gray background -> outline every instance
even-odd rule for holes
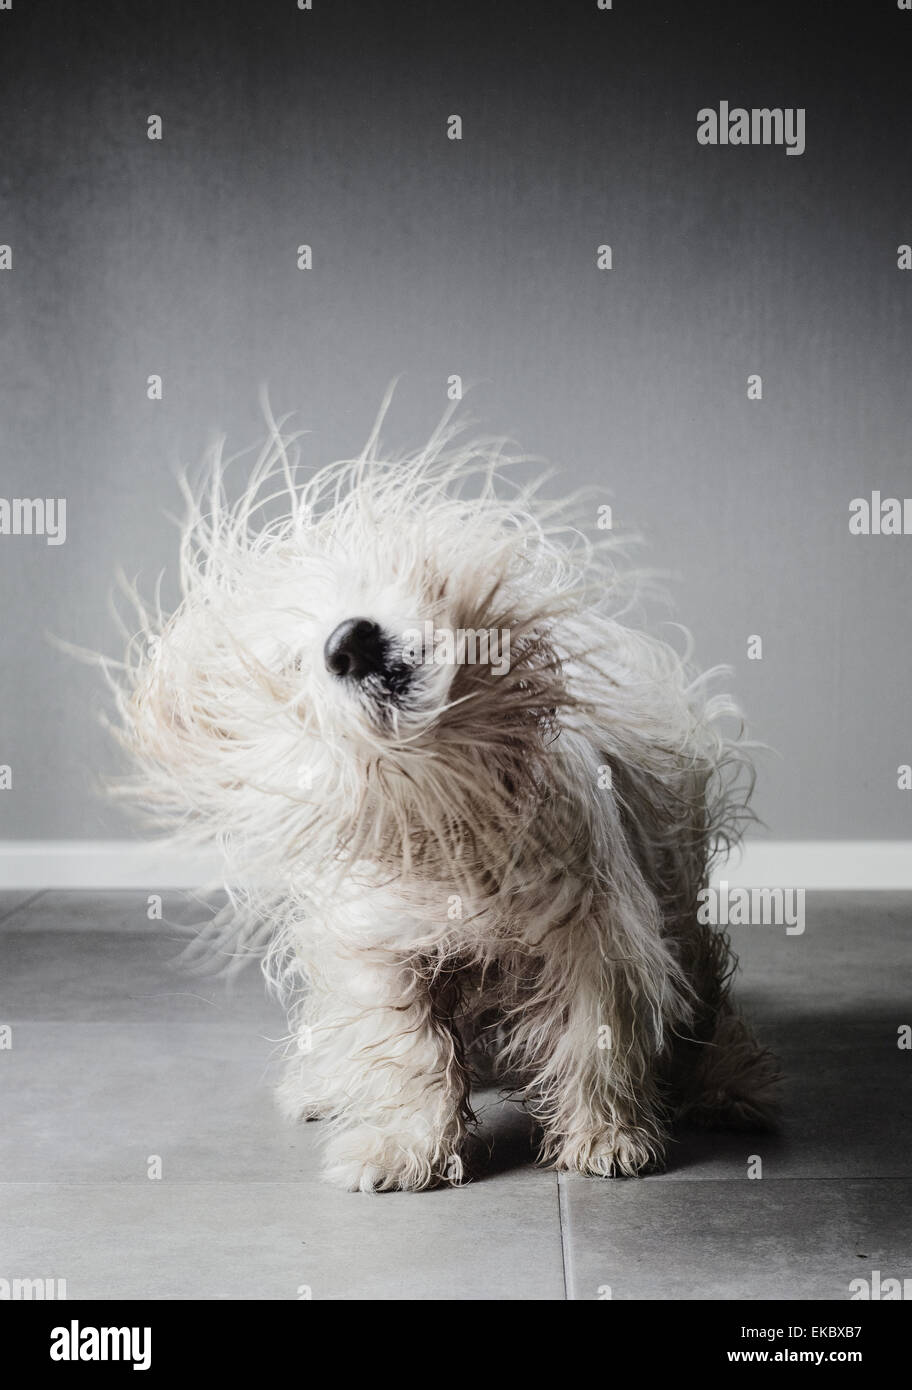
[[[214,431],[247,446],[260,431],[256,388],[266,380],[276,411],[297,410],[315,465],[360,446],[390,378],[403,374],[385,437],[396,447],[420,444],[442,411],[449,373],[475,384],[467,409],[486,430],[507,432],[561,469],[560,489],[597,481],[619,518],[650,538],[643,559],[676,573],[675,614],[693,630],[701,663],[730,662],[754,733],[779,751],[764,759],[757,805],[774,838],[909,838],[912,797],[896,790],[896,764],[911,761],[909,589],[912,537],[850,538],[847,505],[858,494],[910,495],[910,275],[896,270],[896,244],[912,240],[907,77],[912,18],[885,4],[807,22],[791,6],[648,4],[498,4],[496,19],[474,5],[324,4],[305,14],[289,3],[240,6],[18,4],[0,17],[3,141],[0,150],[0,240],[14,246],[14,271],[0,274],[0,495],[68,497],[68,541],[56,549],[35,538],[0,537],[0,761],[14,765],[14,790],[0,795],[0,836],[105,838],[134,830],[92,787],[117,761],[95,718],[105,699],[99,678],[50,647],[45,631],[112,653],[119,642],[106,605],[118,564],[151,584],[175,559],[176,466],[194,463]],[[697,146],[696,111],[725,97],[734,104],[807,107],[807,153]],[[315,269],[295,270],[298,243],[314,245]],[[164,401],[146,401],[146,376],[164,375]],[[614,247],[613,272],[595,270],[598,243]],[[145,139],[148,113],[163,115],[164,141]],[[746,377],[762,373],[764,401],[746,400]],[[763,635],[763,662],[746,661],[746,637]],[[450,112],[464,118],[462,143],[445,139]]]

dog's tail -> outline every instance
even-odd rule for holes
[[[775,1056],[755,1038],[745,1020],[727,1003],[717,1017],[716,1028],[710,1041],[702,1045],[693,1071],[685,1087],[677,1111],[678,1122],[695,1127],[713,1129],[761,1130],[776,1129],[781,1075]]]
[[[674,1066],[674,1106],[677,1122],[695,1127],[718,1129],[773,1129],[777,1126],[781,1074],[775,1054],[757,1040],[748,1024],[731,1002],[730,990],[737,963],[726,934],[706,925],[699,925],[689,943],[692,958],[688,962],[701,1004],[693,1035],[680,1043]]]

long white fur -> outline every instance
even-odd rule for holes
[[[736,710],[672,646],[624,622],[635,581],[609,535],[594,543],[572,524],[573,508],[509,480],[514,455],[502,441],[466,439],[448,416],[419,453],[386,460],[376,426],[360,456],[304,474],[293,437],[270,417],[269,439],[238,489],[218,445],[197,488],[184,483],[187,511],[181,539],[181,601],[170,617],[136,599],[141,626],[114,681],[121,733],[137,770],[124,789],[187,839],[218,842],[227,857],[229,903],[213,929],[222,950],[263,949],[266,973],[289,1003],[293,1042],[280,1098],[286,1112],[328,1119],[327,1174],[352,1189],[418,1188],[463,1178],[474,1058],[484,1053],[515,1086],[542,1123],[542,1157],[562,1167],[602,1175],[635,1173],[661,1158],[672,1112],[749,1122],[767,1117],[775,1068],[727,1003],[728,943],[696,924],[696,897],[714,852],[737,839],[751,774],[744,749],[723,727]],[[430,620],[438,629],[509,629],[511,663],[504,675],[482,665],[421,666],[398,706],[367,681],[356,691],[326,670],[322,645],[336,624],[353,615],[375,620],[392,640]]]

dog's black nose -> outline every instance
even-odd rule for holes
[[[334,675],[341,678],[348,677],[359,681],[373,673],[379,674],[384,672],[386,667],[386,644],[380,627],[373,621],[362,618],[351,618],[340,623],[331,633],[324,646],[324,657],[327,668]]]

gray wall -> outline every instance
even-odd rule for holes
[[[910,275],[896,270],[896,244],[912,239],[906,84],[888,57],[910,51],[912,16],[873,6],[807,26],[799,6],[644,4],[498,4],[496,25],[480,6],[324,3],[305,14],[287,2],[230,8],[221,4],[23,5],[0,17],[4,123],[0,162],[0,241],[14,246],[14,270],[0,274],[0,496],[67,496],[68,540],[56,549],[33,537],[0,537],[0,761],[14,765],[14,791],[0,794],[0,837],[104,837],[132,829],[92,788],[117,761],[95,719],[103,700],[98,677],[52,649],[45,631],[112,652],[119,641],[106,607],[117,565],[151,583],[175,558],[173,468],[194,461],[214,430],[245,446],[260,430],[256,388],[266,380],[276,410],[297,409],[315,464],[359,447],[390,377],[404,374],[386,435],[400,447],[421,442],[441,411],[450,372],[476,383],[468,408],[486,429],[509,432],[561,469],[561,486],[597,481],[621,519],[649,535],[645,559],[679,574],[675,613],[693,629],[702,662],[730,661],[754,731],[781,755],[765,759],[757,805],[775,837],[909,837],[911,797],[896,790],[896,764],[911,760],[909,595],[912,537],[850,537],[847,504],[860,493],[910,494]],[[795,158],[776,148],[700,148],[696,110],[722,100],[807,108],[807,152]],[[593,262],[599,242],[613,245],[614,270],[600,274]],[[164,375],[164,402],[146,401],[145,378]],[[164,141],[145,139],[148,113],[164,116]],[[295,248],[312,243],[315,269],[296,271]],[[764,636],[763,662],[746,661],[746,637]],[[762,373],[764,401],[746,400],[746,377]],[[464,117],[462,143],[445,139],[446,116]]]

